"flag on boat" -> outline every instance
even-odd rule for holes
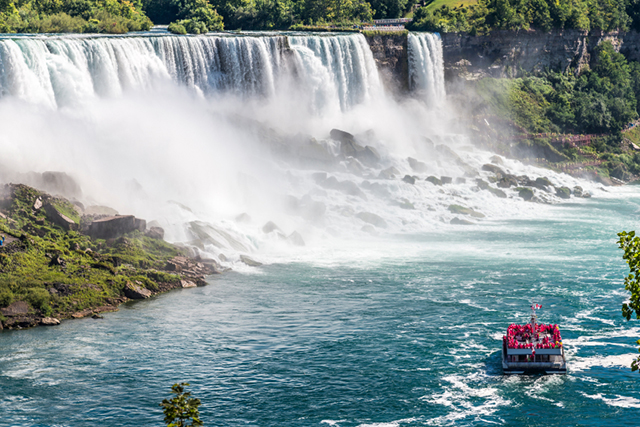
[[[535,310],[536,309],[540,309],[543,307],[539,304],[534,304],[530,307]]]

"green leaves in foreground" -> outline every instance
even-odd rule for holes
[[[184,387],[191,385],[188,383],[176,383],[171,387],[172,391],[176,396],[171,399],[164,399],[160,405],[164,408],[163,412],[165,416],[164,421],[168,427],[192,427],[203,426],[203,424],[199,417],[200,417],[198,408],[201,403],[199,399],[191,397],[191,392],[185,392]]]
[[[634,313],[636,318],[640,320],[640,237],[636,236],[634,230],[628,233],[624,231],[618,234],[620,239],[617,243],[619,244],[619,248],[624,250],[623,258],[628,264],[630,269],[630,273],[625,279],[625,289],[631,293],[628,304],[626,301],[622,306],[622,315],[629,321]],[[640,355],[631,363],[632,371],[637,371],[640,367]],[[640,340],[638,340],[637,344],[640,344]]]

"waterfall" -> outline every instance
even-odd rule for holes
[[[424,98],[426,102],[432,105],[439,105],[446,97],[444,82],[444,72],[442,42],[438,34],[426,33],[409,33],[408,38],[409,80],[410,89]]]
[[[164,80],[170,80],[194,89],[206,96],[232,94],[245,99],[258,97],[271,98],[279,90],[287,90],[278,81],[296,81],[317,111],[336,105],[341,111],[367,101],[383,92],[371,52],[363,36],[359,35],[325,37],[317,36],[287,38],[283,36],[204,36],[194,37],[160,36],[90,37],[67,36],[63,37],[25,37],[0,39],[0,97],[11,96],[33,103],[46,105],[54,108],[76,104],[89,97],[103,97],[116,96],[127,90],[146,89]],[[288,48],[290,42],[294,55]]]

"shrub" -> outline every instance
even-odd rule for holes
[[[179,34],[183,35],[187,33],[186,29],[182,23],[184,21],[177,21],[169,24],[168,29],[168,31],[174,34]]]
[[[14,294],[9,290],[4,290],[0,292],[0,307],[6,307],[13,303],[15,299]]]
[[[48,307],[50,296],[49,292],[44,289],[40,288],[30,288],[25,297],[26,301],[33,307],[40,310],[44,311]]]

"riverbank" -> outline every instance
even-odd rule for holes
[[[153,226],[147,228],[147,221],[128,215],[115,215],[106,208],[85,209],[81,203],[53,196],[22,184],[8,184],[0,188],[0,231],[5,238],[0,250],[0,329],[17,329],[42,325],[57,325],[63,319],[99,317],[99,313],[117,310],[119,305],[130,300],[144,299],[177,288],[188,288],[206,285],[205,276],[224,272],[216,261],[191,257],[187,249],[173,245],[163,240],[164,229]]]

